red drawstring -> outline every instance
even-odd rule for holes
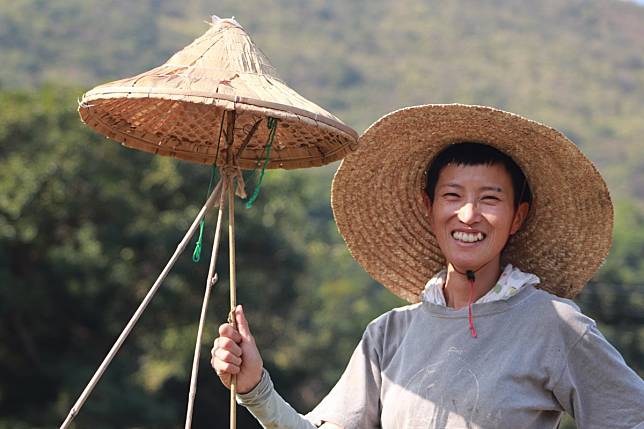
[[[470,293],[468,305],[468,315],[469,325],[472,337],[476,338],[477,337],[477,333],[473,322],[472,307],[474,291],[474,279],[470,279],[469,281],[470,287]]]

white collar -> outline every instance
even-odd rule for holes
[[[540,278],[533,274],[523,272],[509,263],[505,267],[495,286],[483,296],[474,303],[482,303],[508,299],[513,296],[522,288],[529,285],[535,285],[540,283]],[[421,301],[443,306],[447,306],[443,291],[444,284],[446,280],[447,270],[445,269],[438,273],[428,281],[421,295]]]

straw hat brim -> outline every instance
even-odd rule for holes
[[[235,110],[237,114],[234,151],[238,153],[237,164],[243,169],[254,169],[262,162],[269,130],[266,125],[266,118],[271,117],[279,120],[274,146],[267,167],[289,169],[321,166],[341,159],[356,148],[357,133],[341,122],[291,106],[240,97],[194,92],[174,93],[166,88],[130,88],[113,86],[96,88],[84,95],[79,110],[82,120],[99,132],[127,147],[196,163],[224,165],[226,156],[217,155],[217,149],[223,150],[223,145],[218,145],[219,128],[225,111]],[[261,122],[244,148],[240,150],[249,132],[259,120]]]
[[[359,139],[358,149],[343,160],[334,178],[332,189],[332,208],[337,225],[352,255],[372,277],[400,297],[410,302],[417,302],[426,282],[447,264],[431,230],[423,202],[426,168],[435,155],[446,146],[463,141],[481,142],[497,148],[511,157],[526,175],[533,197],[528,217],[522,228],[509,241],[502,255],[504,263],[511,263],[522,270],[536,274],[541,280],[540,288],[562,297],[574,297],[595,273],[607,256],[611,243],[613,220],[613,207],[606,184],[595,167],[569,139],[555,129],[511,113],[484,106],[451,104],[414,106],[393,112],[376,121]]]

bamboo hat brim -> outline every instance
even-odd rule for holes
[[[360,137],[358,149],[343,160],[334,178],[332,188],[332,208],[337,225],[352,255],[372,277],[400,297],[410,302],[417,302],[427,281],[447,264],[430,227],[423,202],[426,168],[437,153],[450,144],[465,141],[485,143],[509,155],[524,172],[533,195],[529,215],[521,229],[510,239],[502,255],[504,263],[511,263],[522,270],[536,274],[541,280],[540,288],[562,297],[574,297],[595,273],[607,256],[611,243],[613,220],[613,207],[606,184],[595,167],[569,139],[555,129],[514,114],[488,107],[453,104],[449,105],[427,105],[405,108],[386,115],[377,121]]]
[[[224,151],[219,139],[225,111],[236,111],[234,147],[238,166],[244,169],[252,169],[265,160],[265,149],[269,133],[267,118],[277,118],[278,125],[267,168],[299,168],[324,165],[342,158],[356,147],[357,133],[336,117],[291,89],[280,79],[268,59],[254,43],[244,29],[233,19],[216,19],[208,31],[189,45],[171,57],[165,64],[136,76],[101,85],[87,92],[80,102],[79,112],[83,121],[108,137],[132,148],[199,163],[222,165],[226,157],[217,152]]]

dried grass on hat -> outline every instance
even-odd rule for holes
[[[606,257],[611,243],[613,220],[613,207],[606,184],[595,167],[569,139],[555,129],[511,113],[488,107],[453,104],[449,105],[427,105],[405,108],[386,115],[377,121],[360,137],[358,149],[343,160],[333,180],[332,205],[336,223],[352,255],[372,277],[400,297],[410,302],[417,302],[426,282],[447,264],[430,227],[423,202],[426,170],[432,159],[448,145],[464,141],[479,142],[496,148],[511,157],[523,171],[534,196],[526,223],[509,241],[502,255],[502,263],[510,263],[541,278],[540,288],[562,297],[574,297],[596,272]]]

